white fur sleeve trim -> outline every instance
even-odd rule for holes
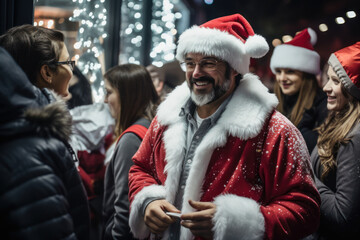
[[[147,198],[164,198],[165,200],[165,190],[164,186],[160,185],[151,185],[146,187],[145,187],[135,196],[133,201],[131,205],[131,208],[129,218],[129,222],[130,228],[135,238],[142,239],[144,239],[148,237],[150,233],[150,231],[146,225],[144,221],[144,217],[142,212],[142,208],[143,204]]]
[[[222,195],[217,197],[216,197],[214,202],[217,208],[215,215],[213,219],[214,225],[213,229],[214,233],[214,240],[221,240],[226,239],[228,240],[233,239],[242,240],[258,240],[263,239],[265,230],[264,218],[260,210],[260,205],[255,201],[249,198],[241,197],[234,195]]]

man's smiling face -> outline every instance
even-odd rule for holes
[[[226,78],[226,63],[214,57],[210,56],[206,56],[202,54],[196,53],[188,53],[185,58],[186,72],[186,76],[187,82],[191,92],[191,97],[197,106],[201,106],[207,104],[216,100],[225,94],[229,90],[230,84],[230,80]]]

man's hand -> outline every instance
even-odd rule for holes
[[[146,207],[144,219],[145,223],[149,228],[151,232],[157,234],[161,234],[167,229],[170,224],[176,221],[177,220],[165,214],[166,211],[180,213],[180,211],[166,200],[156,200],[152,202]]]
[[[212,219],[216,211],[216,205],[210,202],[201,202],[189,200],[189,204],[195,209],[199,211],[191,213],[181,215],[181,220],[182,218],[181,225],[190,229],[194,236],[198,236],[207,239],[213,239],[213,231],[212,233],[213,224]]]

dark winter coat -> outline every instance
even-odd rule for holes
[[[134,239],[130,231],[129,222],[128,177],[129,170],[133,163],[132,158],[138,149],[142,141],[137,135],[131,132],[127,132],[121,137],[114,151],[114,154],[107,168],[105,176],[105,188],[103,208],[104,228],[104,234],[103,239],[116,239],[127,240]],[[142,117],[133,124],[138,124],[148,128],[150,124],[150,121]]]
[[[53,95],[45,89],[41,90],[32,85],[24,73],[16,64],[5,50],[0,47],[0,176],[0,225],[1,239],[37,239],[89,239],[89,217],[87,199],[75,165],[73,156],[70,152],[71,148],[67,143],[70,134],[71,118],[64,102],[54,101]]]
[[[313,150],[317,143],[318,133],[314,129],[320,126],[324,121],[327,116],[327,98],[325,93],[320,89],[319,89],[315,97],[312,105],[310,109],[306,109],[300,122],[297,126],[304,138],[308,149],[310,154],[311,154]],[[297,100],[297,96],[286,96],[284,103],[285,115],[288,116],[291,111]]]
[[[322,169],[319,158],[317,146],[311,156],[311,161],[314,171],[316,177],[315,181],[321,197],[321,215],[320,226],[317,232],[313,235],[314,239],[324,240],[339,239],[344,239],[351,240],[360,238],[360,123],[346,136],[351,139],[348,143],[341,146],[338,151],[336,159],[337,166],[335,170],[331,171],[324,181],[320,180]]]

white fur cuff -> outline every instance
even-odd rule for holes
[[[214,226],[213,230],[215,234],[214,237],[215,240],[228,240],[232,239],[243,240],[258,240],[263,239],[265,228],[264,218],[259,208],[260,207],[258,203],[251,199],[234,195],[223,195],[216,197],[214,203],[216,204],[217,208],[214,218],[213,217]]]
[[[129,223],[131,231],[136,238],[140,239],[144,239],[148,237],[150,233],[150,231],[146,225],[144,221],[144,217],[142,211],[142,206],[146,199],[151,198],[164,198],[165,200],[165,190],[164,186],[160,185],[149,185],[151,186],[144,187],[135,197],[131,205],[131,207],[129,219]]]

